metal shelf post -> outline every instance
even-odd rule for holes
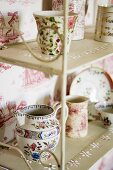
[[[67,73],[66,75],[67,71],[67,47],[66,49],[67,45],[67,41],[68,29],[68,18],[69,2],[70,1],[66,0],[64,2],[64,42],[63,40],[64,44],[64,51],[63,55],[62,70],[62,95],[61,99],[62,107],[62,124],[61,139],[62,139],[61,142],[61,170],[65,170],[65,112],[66,96],[66,91],[67,77]]]

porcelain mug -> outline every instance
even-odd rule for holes
[[[109,42],[113,43],[113,5],[109,5],[111,6],[98,6],[97,17],[96,21],[95,34],[95,40],[105,42]]]
[[[76,12],[78,15],[77,21],[75,26],[74,29],[73,33],[72,40],[79,40],[84,38],[84,34],[85,20],[85,16],[87,12],[88,6],[88,0],[69,0],[69,11],[72,12]],[[55,10],[62,10],[64,6],[63,7],[64,0],[52,0],[52,9]]]
[[[35,19],[38,31],[37,39],[38,41],[39,46],[41,50],[41,53],[45,55],[49,55],[49,56],[53,57],[53,59],[61,55],[63,51],[63,46],[64,28],[64,15],[62,11],[38,11],[40,12],[36,12],[33,14]],[[74,28],[77,16],[77,15],[73,13],[69,13],[68,20],[68,40],[67,51],[69,51],[71,40],[72,33]],[[39,56],[34,53],[26,43],[23,38],[22,35],[20,35],[24,42],[27,48],[30,52],[31,54],[37,58],[39,58]],[[43,58],[42,59],[39,60],[43,60]],[[41,56],[43,57],[43,55]]]
[[[70,97],[69,97],[67,101],[66,100],[69,109],[68,118],[66,124],[66,132],[67,136],[74,138],[85,137],[87,135],[88,129],[88,98],[83,96],[72,96]]]
[[[104,101],[102,102],[98,102],[95,106],[97,112],[100,116],[102,120],[104,127],[109,129],[113,130],[113,102],[111,101],[106,101],[108,102]]]
[[[17,110],[16,112],[16,116],[18,123],[16,127],[16,137],[19,147],[25,155],[28,160],[32,160],[36,161],[40,159],[40,155],[43,160],[45,160],[49,159],[51,155],[50,154],[49,152],[46,152],[41,155],[41,152],[46,149],[51,150],[49,151],[54,152],[59,141],[60,135],[60,130],[61,128],[59,122],[56,118],[57,111],[61,108],[61,105],[58,106],[54,108],[47,105],[29,105],[21,110]],[[25,123],[23,125],[19,126],[19,123],[21,115],[25,119],[23,120]],[[66,118],[68,113],[68,108],[67,107]],[[20,118],[19,116],[20,114]]]

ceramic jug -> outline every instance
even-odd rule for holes
[[[16,134],[17,144],[18,142],[19,147],[23,152],[28,160],[32,160],[36,161],[40,159],[40,154],[43,150],[47,149],[53,152],[54,152],[59,141],[60,135],[60,126],[59,122],[56,118],[57,111],[61,108],[61,105],[54,107],[54,108],[47,105],[30,105],[21,110],[17,110],[15,114],[17,119]],[[51,156],[49,152],[44,152],[41,156],[42,159],[45,160],[49,159],[50,157]],[[66,117],[67,119],[68,110],[67,106],[66,109]],[[22,124],[21,122],[22,119]]]
[[[87,135],[88,131],[88,105],[89,99],[87,97],[83,96],[77,96],[71,95],[73,96],[68,97],[68,100],[66,102],[68,106],[69,110],[69,114],[68,118],[66,122],[66,132],[67,136],[74,138],[86,137],[85,136]]]
[[[22,39],[25,45],[31,54],[37,59],[41,61],[53,61],[57,59],[63,52],[63,46],[64,28],[64,15],[62,11],[38,11],[40,12],[35,12],[33,15],[36,22],[37,29],[38,31],[37,38],[38,46],[36,43],[38,50],[38,55],[35,50],[31,49],[29,45],[24,40],[23,36],[20,33],[20,36]],[[77,14],[71,13],[69,13],[68,20],[68,37],[67,48],[66,48],[68,53],[69,52],[70,46],[71,41],[72,33],[73,32],[77,16]]]

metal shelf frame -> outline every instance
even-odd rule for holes
[[[22,43],[15,45],[11,45],[7,47],[9,48],[0,51],[0,61],[3,62],[9,63],[20,66],[38,70],[43,71],[47,73],[60,75],[62,79],[62,84],[61,91],[62,95],[61,99],[62,109],[62,117],[61,144],[61,152],[60,154],[61,170],[65,170],[66,162],[65,163],[66,157],[66,153],[65,149],[66,147],[65,142],[66,144],[65,129],[65,116],[66,94],[67,74],[69,74],[73,72],[78,68],[82,66],[87,66],[85,65],[91,64],[102,59],[110,56],[113,55],[113,44],[111,43],[106,43],[94,41],[92,37],[91,38],[87,38],[87,37],[83,40],[77,41],[73,41],[71,45],[70,53],[68,55],[67,48],[66,49],[67,45],[68,23],[68,8],[69,0],[65,0],[64,3],[64,18],[65,22],[64,27],[64,41],[63,39],[64,45],[64,52],[62,56],[57,60],[50,63],[44,63],[35,59],[26,49],[24,45]],[[32,42],[30,43],[29,43],[34,50],[40,55],[40,53],[36,48],[36,42]],[[89,48],[90,45],[90,50]]]

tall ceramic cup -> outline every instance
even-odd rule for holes
[[[46,55],[50,55],[54,60],[54,56],[57,57],[61,55],[63,50],[63,46],[64,28],[64,16],[63,12],[59,11],[38,11],[40,12],[36,12],[33,14],[35,19],[38,31],[38,33],[37,38],[40,49],[41,49],[41,53]],[[77,15],[73,13],[69,13],[68,20],[68,44],[67,48],[69,52],[70,46],[72,33],[74,28],[77,16]],[[23,40],[26,46],[33,56],[39,58],[38,55],[33,52],[34,51],[29,48],[31,47],[28,47],[28,43],[27,45],[24,40]],[[43,57],[43,55],[41,56]],[[43,58],[41,59],[43,60]]]
[[[72,12],[76,12],[78,15],[77,21],[75,26],[74,28],[73,37],[72,35],[72,40],[80,40],[84,38],[84,34],[85,22],[85,16],[87,12],[88,6],[88,0],[69,0],[69,11]],[[65,7],[63,6],[64,0],[52,0],[52,9],[55,10],[61,10]]]
[[[67,136],[74,138],[85,137],[87,135],[88,129],[88,98],[87,98],[83,96],[74,96],[70,97],[67,101],[67,104],[69,109],[68,118],[66,124],[66,132]]]
[[[95,40],[105,42],[109,42],[113,43],[113,5],[109,5],[111,6],[98,6],[97,17],[96,21],[95,34]]]

